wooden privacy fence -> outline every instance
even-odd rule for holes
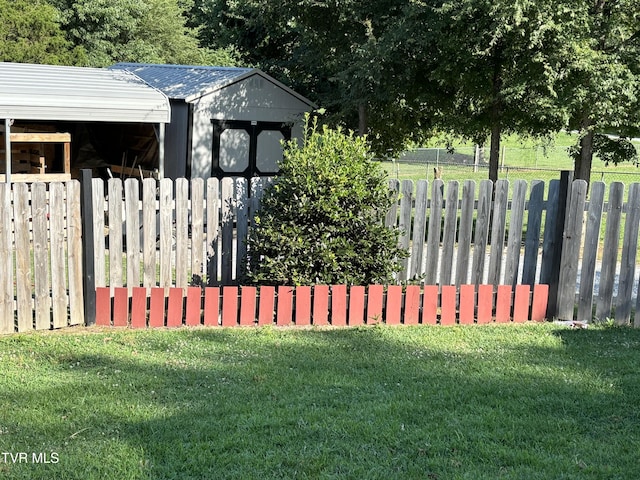
[[[549,286],[538,284],[532,291],[528,285],[519,285],[514,289],[507,285],[501,285],[496,289],[491,285],[468,285],[443,287],[410,285],[405,288],[398,285],[384,287],[380,285],[363,286],[325,285],[290,287],[239,287],[235,286],[209,287],[169,288],[155,287],[150,289],[134,287],[130,296],[126,287],[115,288],[113,298],[108,287],[97,288],[97,325],[139,328],[151,327],[208,326],[220,326],[224,327],[266,325],[289,326],[354,326],[377,323],[415,325],[422,324],[437,325],[471,324],[476,323],[541,321],[545,319]]]
[[[2,266],[0,273],[0,333],[8,333],[57,328],[84,323],[84,304],[82,280],[82,242],[80,212],[80,184],[76,180],[64,183],[0,184],[0,262]]]
[[[626,202],[623,184],[611,183],[608,203],[604,201],[605,185],[599,181],[592,184],[589,201],[586,201],[586,185],[582,180],[571,184],[566,176],[548,183],[499,180],[495,185],[487,180],[477,183],[473,181],[390,181],[390,189],[396,199],[386,218],[387,226],[398,225],[403,232],[399,242],[410,252],[396,281],[430,285],[525,285],[546,284],[550,286],[548,316],[581,320],[615,318],[621,323],[629,323],[637,303],[632,294],[638,279],[635,264],[638,232],[639,184],[631,184]],[[92,180],[93,193],[95,285],[99,287],[127,287],[130,295],[135,287],[179,287],[235,285],[242,281],[246,247],[245,241],[267,180],[237,178],[211,179],[205,181],[133,179]],[[606,234],[601,239],[600,228],[606,221]]]

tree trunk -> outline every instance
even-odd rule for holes
[[[580,156],[575,160],[574,173],[574,179],[584,179],[589,185],[592,165],[594,133],[591,128],[591,121],[587,116],[582,123],[582,128],[586,130],[586,132],[580,141]]]
[[[368,131],[368,124],[367,111],[366,104],[361,103],[358,108],[359,120],[359,131],[358,129],[359,136],[363,136],[367,135]]]
[[[491,131],[490,147],[489,170],[489,179],[495,183],[498,179],[499,158],[500,154],[500,149],[501,125],[498,119],[494,124]]]

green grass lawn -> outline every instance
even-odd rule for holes
[[[602,327],[574,331],[550,324],[516,326],[428,327],[371,327],[340,329],[187,329],[151,331],[97,330],[20,335],[0,338],[0,446],[0,477],[8,479],[263,479],[267,478],[438,479],[640,479],[640,403],[640,330]],[[57,463],[33,464],[33,453],[57,459]],[[13,464],[9,454],[27,453],[29,462]]]

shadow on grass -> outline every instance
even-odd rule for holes
[[[530,478],[638,478],[640,471],[637,461],[640,379],[637,372],[640,332],[623,329],[575,331],[536,326],[517,328],[370,328],[339,330],[188,330],[85,336],[71,345],[38,345],[36,361],[48,363],[39,382],[3,388],[2,401],[5,407],[1,425],[12,443],[2,446],[7,451],[57,451],[61,461],[52,465],[3,465],[7,478],[195,478],[382,478]]]

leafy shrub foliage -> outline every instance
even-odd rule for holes
[[[256,227],[249,233],[248,244],[249,281],[261,285],[358,284],[382,283],[390,281],[399,268],[399,260],[407,255],[398,246],[398,230],[385,227],[383,220],[390,205],[390,197],[384,174],[380,166],[372,157],[365,139],[326,127],[320,128],[315,120],[307,123],[302,147],[294,139],[286,145],[280,174],[274,184],[266,190],[255,218]]]

